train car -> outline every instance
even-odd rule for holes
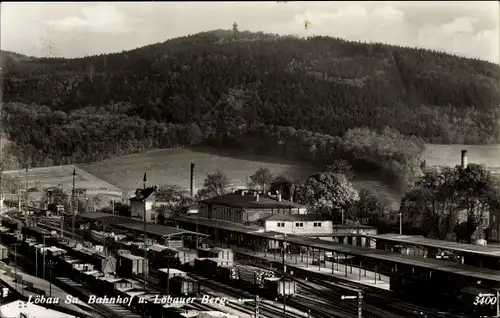
[[[174,277],[170,279],[169,284],[169,294],[176,296],[194,296],[200,293],[200,286],[198,281],[188,277],[181,277],[177,276],[179,277]]]
[[[204,276],[208,278],[212,277],[216,277],[217,275],[219,264],[219,260],[215,258],[197,258],[194,263],[195,271],[198,274]]]
[[[295,295],[297,291],[297,283],[294,281],[276,277],[269,277],[264,279],[264,287],[262,288],[263,292],[267,294],[272,298],[282,298],[284,297],[289,298]]]
[[[127,279],[111,276],[102,276],[98,277],[96,282],[98,287],[96,291],[103,295],[116,295],[120,288],[133,288],[133,283]]]
[[[2,245],[0,245],[0,261],[3,261],[8,259],[9,257],[9,252],[7,247]]]
[[[143,274],[148,272],[148,261],[142,257],[138,256],[128,253],[124,254],[118,255],[117,265],[116,268],[116,272],[119,276],[126,277],[133,277],[134,275]]]
[[[231,284],[238,280],[238,272],[237,267],[233,266],[219,266],[218,271],[218,276],[220,281],[224,283]]]

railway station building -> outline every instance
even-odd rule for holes
[[[242,189],[240,190],[235,190],[231,193],[201,201],[199,205],[199,216],[204,218],[243,224],[249,224],[259,222],[273,215],[290,215],[307,214],[306,206],[282,199],[280,194],[274,196],[269,193],[265,194],[257,190],[248,190]]]

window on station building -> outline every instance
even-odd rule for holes
[[[302,222],[296,222],[295,225],[295,227],[303,227],[304,225],[304,223]]]
[[[313,227],[321,227],[321,222],[314,222],[313,225]]]
[[[277,225],[279,227],[285,227],[285,223],[283,222],[278,222]]]

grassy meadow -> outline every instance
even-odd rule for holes
[[[72,185],[72,176],[74,168],[76,173],[75,182],[75,186],[78,188],[86,188],[88,194],[100,194],[121,195],[122,190],[73,165],[65,165],[61,166],[56,166],[28,169],[28,188],[39,187],[44,188],[61,186],[67,191],[71,191]],[[15,177],[21,181],[24,189],[26,177],[26,172],[23,168],[22,170],[13,170],[5,171],[4,175]]]
[[[283,174],[293,179],[303,181],[310,175],[319,171],[313,167],[289,160],[285,158],[278,159],[259,155],[243,154],[230,150],[219,150],[208,147],[190,147],[158,150],[118,157],[91,164],[59,166],[29,169],[28,173],[29,187],[39,186],[43,188],[60,184],[69,191],[71,187],[73,169],[76,168],[76,187],[88,189],[88,194],[114,194],[119,195],[123,192],[131,195],[135,189],[142,186],[143,174],[147,173],[147,183],[151,185],[173,184],[189,188],[190,163],[195,163],[196,189],[201,188],[206,175],[221,170],[228,176],[234,188],[244,187],[252,174],[261,167],[267,167],[275,174]],[[496,173],[500,173],[500,146],[443,145],[427,144],[424,153],[424,157],[428,166],[453,166],[460,163],[460,153],[462,149],[468,150],[468,162],[483,164],[487,166]],[[394,209],[399,207],[400,196],[383,183],[368,176],[357,176],[353,183],[357,189],[365,187],[387,194],[392,200]],[[9,175],[15,175],[25,182],[25,170],[13,170],[3,172]]]
[[[319,171],[313,167],[284,159],[278,159],[265,156],[242,154],[229,150],[218,150],[207,147],[195,147],[191,148],[180,148],[159,150],[119,157],[92,164],[81,165],[80,168],[97,177],[130,193],[142,185],[143,173],[147,173],[147,183],[156,185],[167,184],[173,184],[189,188],[190,163],[195,163],[195,184],[197,189],[202,187],[206,175],[221,170],[229,177],[233,188],[244,187],[252,174],[261,167],[268,167],[273,174],[284,174],[291,178],[303,181],[312,174]],[[399,197],[383,183],[378,181],[367,178],[358,177],[354,182],[355,188],[369,187],[377,191],[382,191],[388,194],[394,201],[394,206],[399,206]]]

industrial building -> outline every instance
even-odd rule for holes
[[[205,218],[244,224],[259,222],[271,216],[280,214],[284,215],[307,214],[306,206],[282,199],[281,194],[273,196],[269,193],[264,195],[260,191],[254,190],[234,190],[233,192],[220,196],[201,201],[199,205],[199,216]]]

